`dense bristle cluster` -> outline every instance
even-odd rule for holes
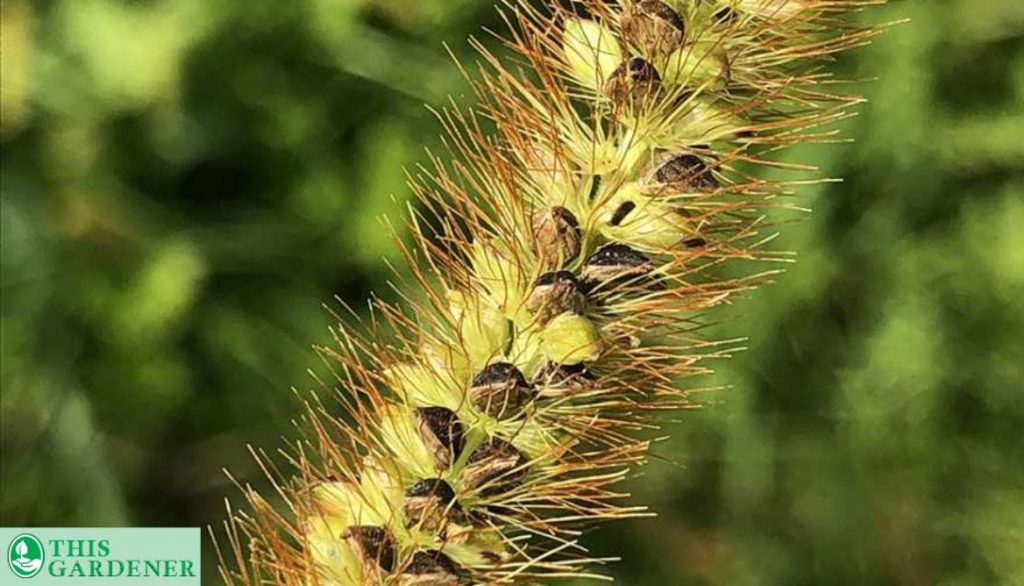
[[[758,283],[760,274],[725,278],[721,263],[771,257],[763,250],[765,213],[792,185],[760,177],[783,147],[831,138],[823,125],[841,118],[856,99],[829,91],[828,56],[866,41],[873,31],[852,27],[843,15],[871,2],[855,0],[585,0],[566,5],[511,1],[504,9],[518,63],[511,67],[480,46],[484,64],[472,80],[483,109],[473,114],[454,108],[441,112],[454,162],[438,160],[413,183],[422,203],[412,222],[418,246],[407,252],[417,279],[400,308],[376,302],[370,333],[338,332],[338,348],[322,350],[336,368],[337,398],[345,413],[316,401],[304,413],[305,437],[285,453],[298,472],[283,474],[261,457],[284,503],[276,508],[246,486],[248,510],[231,516],[222,577],[246,583],[447,585],[536,582],[555,577],[592,576],[603,560],[590,558],[578,539],[592,521],[644,514],[644,508],[627,504],[613,486],[646,457],[654,411],[689,407],[684,379],[707,373],[706,358],[727,355],[730,346],[701,338],[697,315]]]

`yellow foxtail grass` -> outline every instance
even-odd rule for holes
[[[231,583],[432,585],[537,583],[560,577],[597,577],[605,560],[589,556],[580,539],[593,522],[647,514],[643,505],[633,504],[615,486],[646,459],[660,410],[687,409],[696,376],[708,374],[707,360],[727,356],[735,344],[705,339],[699,316],[762,282],[769,271],[723,271],[721,265],[781,258],[763,247],[771,237],[765,217],[799,182],[764,178],[771,168],[812,169],[780,161],[779,153],[789,146],[836,140],[827,125],[845,117],[859,98],[841,94],[829,68],[833,54],[865,43],[876,31],[852,25],[849,14],[875,2],[860,0],[585,0],[567,4],[509,0],[501,9],[510,30],[504,40],[517,58],[506,63],[477,42],[482,67],[469,77],[480,104],[471,111],[454,106],[439,112],[449,151],[412,179],[421,204],[410,216],[415,245],[404,251],[415,275],[396,306],[375,301],[367,331],[338,330],[336,347],[321,350],[333,367],[332,401],[307,400],[300,427],[305,434],[274,458],[257,455],[278,494],[269,499],[243,485],[247,507],[230,513],[218,551],[222,578]]]

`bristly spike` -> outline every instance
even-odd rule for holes
[[[664,437],[655,413],[693,408],[690,396],[709,389],[687,382],[711,372],[708,362],[743,349],[743,340],[709,340],[701,317],[705,311],[769,281],[777,270],[744,271],[744,261],[787,261],[788,256],[767,250],[773,208],[794,208],[786,199],[800,185],[825,180],[806,165],[778,157],[792,146],[838,141],[829,125],[847,117],[859,98],[838,93],[829,56],[864,44],[877,30],[856,27],[849,15],[878,0],[502,0],[508,47],[519,55],[514,68],[475,41],[482,63],[470,80],[480,104],[433,110],[446,131],[444,156],[435,154],[409,178],[420,205],[408,209],[412,242],[398,245],[412,269],[411,278],[395,280],[401,306],[372,300],[360,333],[345,325],[333,330],[336,346],[317,349],[335,379],[321,381],[335,403],[313,398],[303,404],[299,438],[273,459],[254,449],[280,505],[241,485],[247,509],[229,508],[226,539],[216,551],[223,581],[249,584],[451,586],[466,584],[540,584],[567,577],[602,578],[594,572],[612,559],[593,557],[584,546],[585,530],[596,522],[650,514],[615,487],[647,460],[650,444]]]

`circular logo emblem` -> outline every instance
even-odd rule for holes
[[[17,577],[30,578],[38,574],[42,570],[45,554],[42,542],[32,534],[25,533],[17,536],[12,540],[8,548],[8,556],[7,561],[10,568]]]

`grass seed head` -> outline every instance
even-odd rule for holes
[[[847,16],[875,0],[576,0],[572,3],[507,0],[502,13],[510,26],[507,46],[518,54],[514,68],[479,44],[481,68],[471,80],[480,107],[439,111],[450,152],[431,156],[432,169],[414,176],[412,186],[421,203],[410,225],[415,247],[402,249],[415,270],[398,306],[374,300],[372,319],[362,331],[342,328],[335,347],[321,350],[336,379],[325,383],[330,402],[313,396],[301,415],[302,436],[282,451],[290,470],[262,454],[258,458],[277,492],[276,502],[243,485],[248,509],[230,514],[218,553],[223,580],[250,584],[450,586],[465,584],[537,584],[564,577],[592,577],[599,564],[580,543],[584,530],[596,522],[647,514],[614,487],[646,459],[657,412],[690,408],[694,377],[710,372],[709,362],[735,352],[734,344],[706,339],[700,315],[759,285],[768,272],[742,274],[745,261],[771,259],[772,213],[799,184],[807,184],[806,167],[780,162],[780,151],[833,138],[827,125],[843,118],[858,99],[844,94],[828,70],[833,54],[864,44],[876,31],[855,26]],[[792,179],[778,179],[779,168],[798,174]]]

